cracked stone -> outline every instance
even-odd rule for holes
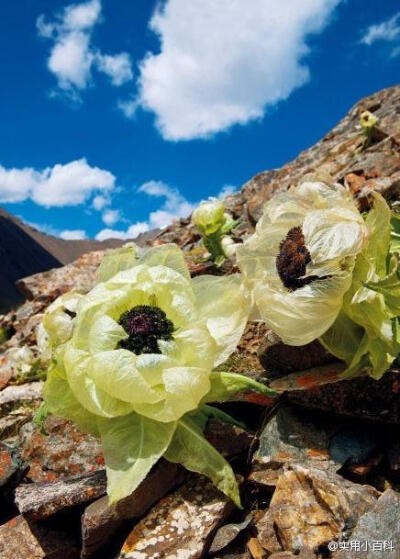
[[[304,547],[315,550],[331,541],[342,537],[352,530],[359,518],[374,506],[379,495],[378,491],[371,487],[350,482],[331,472],[309,467],[293,464],[288,466],[278,480],[276,488],[271,500],[269,508],[257,523],[258,538],[262,546],[269,552],[277,552],[276,546],[270,550],[272,528],[283,551],[295,552]]]
[[[221,493],[205,478],[199,477],[189,482],[172,494],[159,502],[152,510],[132,531],[126,540],[118,559],[149,559],[153,557],[175,559],[200,559],[207,550],[210,541],[217,528],[228,516],[233,509],[233,503]]]
[[[66,534],[41,526],[31,523],[26,520],[21,515],[0,526],[0,555],[1,559],[78,559],[79,555],[76,546]]]
[[[70,478],[63,479],[58,481],[27,484],[20,484],[15,491],[15,502],[18,508],[19,512],[29,519],[35,520],[39,520],[55,514],[61,510],[91,501],[104,495],[106,491],[106,479],[105,470]]]
[[[400,551],[400,494],[389,488],[377,501],[373,508],[360,517],[356,526],[349,537],[349,541],[369,542],[369,549],[366,551],[359,551],[348,549],[339,551],[335,553],[335,559],[383,559],[398,559]],[[384,542],[393,543],[393,549],[382,549],[378,544],[374,550],[373,542]]]
[[[162,459],[131,495],[121,500],[111,507],[107,496],[103,497],[89,505],[82,516],[82,551],[81,558],[86,559],[105,544],[121,526],[125,520],[140,517],[150,509],[152,505],[160,499],[169,491],[184,481],[185,472],[180,467]]]
[[[338,430],[338,418],[314,413],[291,406],[282,406],[268,422],[262,431],[259,440],[259,447],[253,459],[253,467],[249,479],[254,482],[269,486],[274,486],[282,472],[283,466],[291,462],[308,462],[323,469],[339,470],[344,462],[333,458],[329,451],[330,440]]]

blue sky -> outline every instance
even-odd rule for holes
[[[0,206],[48,232],[70,238],[119,236],[128,237],[152,227],[165,225],[175,216],[186,216],[198,201],[239,186],[258,172],[280,166],[322,137],[359,98],[399,82],[400,52],[400,14],[398,0],[301,0],[218,0],[166,0],[161,3],[145,0],[95,0],[74,3],[56,0],[23,0],[3,3],[0,24],[0,124]]]

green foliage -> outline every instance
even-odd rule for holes
[[[337,357],[346,361],[348,368],[343,374],[344,379],[366,373],[376,379],[380,378],[393,363],[400,351],[400,332],[399,325],[400,305],[400,280],[399,257],[393,250],[398,248],[398,219],[394,217],[382,196],[375,194],[373,208],[365,218],[369,233],[369,239],[367,245],[357,258],[351,287],[345,295],[342,310],[332,327],[319,339],[327,349]]]

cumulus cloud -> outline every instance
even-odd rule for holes
[[[51,41],[52,46],[47,63],[49,70],[56,76],[59,88],[73,98],[79,99],[78,91],[84,89],[90,84],[92,77],[92,72],[94,68],[108,76],[114,86],[119,86],[133,79],[131,60],[129,54],[125,52],[113,55],[103,53],[92,45],[92,33],[94,26],[101,21],[101,0],[91,0],[81,4],[73,4],[68,6],[50,22],[46,20],[43,14],[37,19],[37,28],[40,36]]]
[[[174,220],[183,217],[187,217],[193,210],[196,204],[189,202],[177,189],[173,188],[161,181],[152,180],[145,183],[139,187],[138,192],[147,194],[148,196],[164,199],[159,209],[150,212],[147,221],[143,221],[132,224],[127,230],[103,229],[97,234],[96,239],[101,240],[108,238],[130,239],[134,238],[139,234],[152,229],[164,228]]]
[[[267,107],[287,98],[294,89],[303,85],[309,78],[309,70],[304,59],[308,52],[307,39],[309,35],[321,32],[329,20],[333,10],[341,0],[251,0],[190,0],[167,0],[157,8],[150,22],[150,28],[158,35],[160,42],[160,53],[148,53],[140,65],[139,92],[138,103],[145,109],[154,112],[157,126],[165,139],[177,141],[208,137],[235,124],[243,124],[263,116]]]
[[[366,29],[361,39],[361,43],[370,46],[378,41],[392,42],[391,43],[400,41],[400,11],[390,18],[378,24],[373,24]],[[400,53],[398,46],[392,51],[392,55],[394,56]]]
[[[87,237],[86,232],[83,230],[63,230],[59,235],[62,239],[67,240],[79,240],[86,239]]]
[[[102,230],[95,236],[96,240],[102,241],[106,239],[112,238],[117,239],[123,239],[127,240],[136,238],[140,234],[145,232],[149,230],[149,225],[145,222],[138,222],[133,224],[125,231],[108,228]]]
[[[113,225],[121,219],[120,212],[119,210],[107,209],[107,210],[103,212],[102,219],[105,224],[109,226]]]
[[[90,166],[84,158],[65,164],[58,164],[40,171],[30,168],[17,169],[15,168],[7,169],[0,165],[0,202],[20,202],[29,199],[40,205],[47,207],[58,207],[76,205],[83,203],[97,192],[111,193],[115,186],[115,178],[113,174],[106,170]]]
[[[150,228],[162,228],[170,224],[175,219],[188,216],[193,210],[195,206],[186,199],[178,190],[171,187],[161,181],[156,181],[152,180],[145,183],[138,189],[138,192],[143,192],[150,196],[164,198],[164,202],[160,209],[150,213],[149,218]]]

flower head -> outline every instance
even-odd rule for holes
[[[362,217],[345,188],[338,184],[329,185],[322,182],[304,182],[296,188],[292,187],[286,192],[276,195],[265,207],[264,214],[257,225],[255,234],[236,250],[239,265],[245,277],[246,282],[252,293],[254,306],[257,313],[286,343],[293,345],[303,345],[321,336],[332,325],[340,310],[344,294],[350,288],[356,256],[364,245],[367,235],[367,230]]]
[[[360,117],[359,121],[362,128],[367,132],[371,131],[378,123],[379,119],[369,111],[364,111],[360,116]]]
[[[211,198],[209,200],[201,202],[197,208],[193,212],[192,217],[192,221],[199,229],[203,234],[208,235],[214,233],[219,229],[220,229],[225,222],[225,217],[224,213],[225,211],[223,202],[215,198]]]
[[[134,247],[124,247],[107,255],[99,271],[100,282],[87,294],[74,301],[75,294],[65,295],[48,308],[42,323],[41,336],[45,352],[51,351],[52,359],[44,391],[45,402],[50,412],[73,420],[84,430],[101,437],[105,456],[110,496],[114,502],[134,490],[159,457],[165,454],[169,460],[180,462],[188,468],[209,475],[221,489],[238,502],[238,491],[233,473],[223,457],[200,435],[208,413],[206,402],[226,399],[232,393],[247,386],[263,391],[268,389],[250,380],[236,375],[213,372],[213,368],[224,362],[235,349],[247,322],[249,303],[238,275],[214,277],[206,275],[191,279],[182,253],[176,245],[163,245],[151,249],[138,259]]]

